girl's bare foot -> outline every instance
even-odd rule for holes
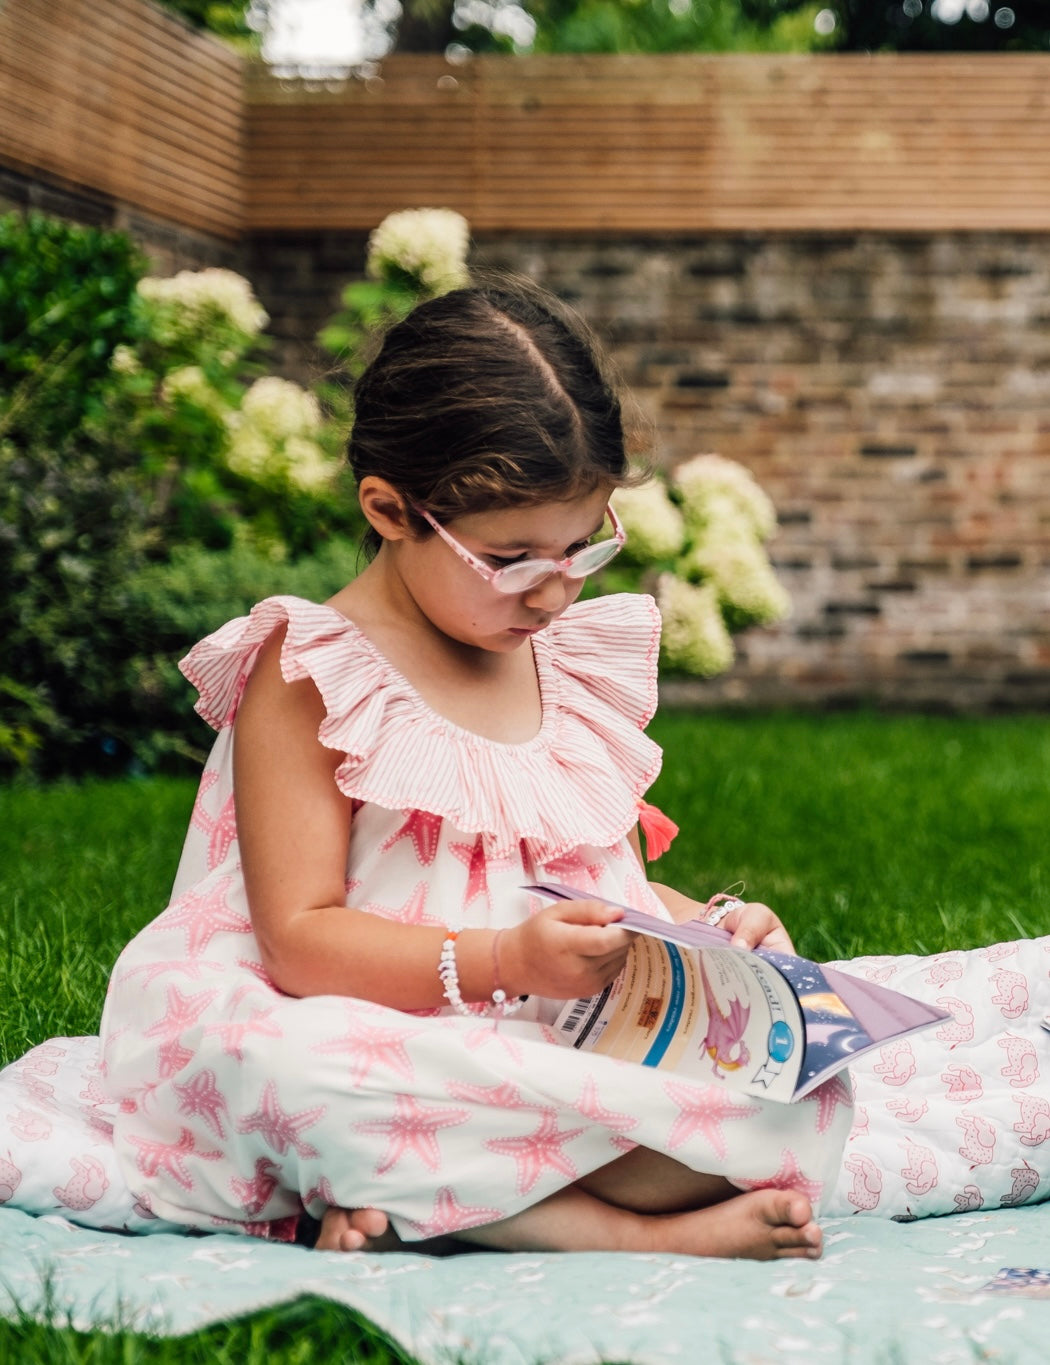
[[[330,1206],[323,1215],[320,1233],[315,1244],[315,1249],[330,1251],[375,1251],[389,1249],[400,1244],[400,1239],[390,1230],[387,1215],[377,1208],[346,1209]]]
[[[744,1193],[696,1212],[657,1217],[655,1230],[656,1249],[703,1256],[731,1257],[764,1260],[787,1258],[818,1259],[822,1252],[822,1231],[813,1220],[812,1207],[807,1197],[799,1192],[769,1189]]]

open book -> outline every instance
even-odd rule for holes
[[[663,921],[625,905],[619,925],[638,934],[619,979],[597,996],[566,1003],[554,1027],[560,1041],[571,1046],[674,1071],[701,1081],[719,1080],[746,1094],[782,1101],[800,1099],[857,1057],[889,1041],[951,1018],[945,1011],[903,994],[803,958],[760,948],[750,951],[729,947],[730,933],[698,921],[679,924]],[[563,885],[529,885],[526,890],[555,899],[597,899],[619,904]]]

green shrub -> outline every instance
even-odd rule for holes
[[[11,213],[0,218],[0,435],[17,440],[59,441],[79,427],[89,397],[108,374],[113,350],[131,334],[136,283],[143,269],[138,251],[123,234],[72,225],[34,212],[25,217]]]
[[[175,766],[179,758],[201,759],[209,733],[192,712],[196,693],[178,670],[177,663],[193,644],[228,620],[247,613],[256,602],[270,595],[291,595],[322,602],[353,578],[359,567],[359,547],[349,541],[331,541],[312,556],[294,563],[277,562],[248,544],[217,553],[195,546],[177,546],[168,562],[146,566],[127,581],[119,592],[126,637],[131,643],[123,669],[124,711],[108,717],[107,740],[139,766],[150,769]]]

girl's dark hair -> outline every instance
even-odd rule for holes
[[[620,401],[594,339],[579,316],[537,286],[517,281],[458,289],[422,304],[388,332],[379,352],[355,386],[355,416],[346,454],[357,481],[377,475],[443,523],[473,511],[572,498],[604,485],[611,489],[634,481],[627,460]],[[425,521],[412,514],[413,530],[421,536],[430,533]],[[365,546],[374,553],[381,539],[370,531]]]

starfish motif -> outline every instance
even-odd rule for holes
[[[251,1217],[257,1216],[269,1201],[279,1182],[277,1177],[282,1169],[265,1156],[256,1159],[253,1178],[249,1179],[238,1177],[231,1179],[230,1187],[247,1214]]]
[[[201,1117],[218,1138],[225,1139],[226,1134],[221,1117],[229,1112],[225,1095],[218,1088],[216,1074],[210,1069],[202,1069],[184,1084],[174,1083],[173,1088],[179,1099],[179,1113]]]
[[[318,1180],[317,1185],[308,1190],[304,1197],[304,1204],[307,1208],[319,1199],[326,1207],[337,1207],[339,1202],[327,1176],[322,1175]]]
[[[283,1155],[292,1147],[301,1158],[312,1158],[320,1155],[317,1149],[300,1138],[301,1131],[316,1124],[327,1111],[327,1106],[321,1105],[292,1114],[284,1110],[279,1103],[275,1082],[270,1081],[265,1086],[258,1109],[238,1122],[237,1131],[243,1134],[259,1132],[266,1143],[277,1153]]]
[[[575,1107],[581,1115],[616,1132],[625,1132],[637,1126],[638,1120],[631,1115],[605,1109],[599,1099],[596,1082],[593,1077],[588,1075],[585,1080],[582,1094]]]
[[[446,1185],[436,1192],[431,1218],[423,1223],[410,1220],[423,1238],[448,1234],[485,1223],[497,1221],[504,1216],[503,1211],[499,1209],[460,1204],[452,1188]]]
[[[512,1157],[517,1165],[517,1192],[525,1195],[535,1186],[546,1166],[574,1181],[578,1175],[577,1167],[562,1150],[562,1146],[585,1131],[583,1127],[562,1131],[558,1130],[556,1113],[552,1108],[545,1111],[534,1133],[517,1138],[499,1138],[486,1140],[484,1144],[489,1150]]]
[[[139,1170],[150,1179],[163,1172],[186,1190],[192,1190],[194,1184],[186,1163],[186,1157],[193,1156],[200,1160],[213,1161],[221,1159],[223,1154],[219,1151],[206,1152],[196,1148],[196,1140],[190,1129],[182,1128],[177,1142],[168,1144],[142,1138],[129,1134],[129,1141],[140,1149],[136,1159]]]
[[[223,876],[206,894],[200,895],[194,891],[186,892],[164,918],[164,928],[185,927],[187,951],[191,958],[197,958],[204,952],[216,934],[225,932],[243,934],[251,933],[251,923],[247,917],[231,909],[226,902],[226,896],[234,880],[232,876]]]
[[[429,891],[428,882],[420,881],[414,888],[407,900],[400,908],[396,908],[370,901],[363,904],[361,908],[370,913],[405,924],[425,924],[443,925],[445,920],[426,913],[425,908]]]
[[[754,1180],[738,1180],[734,1182],[742,1188],[750,1190],[765,1189],[773,1189],[799,1191],[803,1193],[812,1201],[816,1201],[821,1195],[824,1182],[812,1180],[804,1176],[793,1151],[789,1149],[782,1149],[780,1167],[771,1176]]]
[[[180,1041],[182,1033],[196,1022],[217,994],[218,990],[209,990],[190,996],[183,996],[177,987],[173,986],[167,990],[167,1014],[144,1031],[143,1037],[158,1037],[163,1041],[158,1053],[161,1077],[167,1078],[179,1071],[193,1056],[192,1052],[182,1046]]]
[[[224,1052],[238,1061],[243,1061],[242,1045],[246,1037],[252,1033],[274,1038],[283,1038],[283,1032],[271,1016],[271,1010],[267,1008],[253,1009],[248,1018],[226,1021],[207,1026],[205,1030],[205,1034],[218,1034],[222,1036]]]
[[[423,1107],[409,1094],[399,1094],[394,1097],[396,1113],[389,1118],[361,1121],[352,1125],[357,1132],[387,1134],[389,1141],[387,1151],[381,1163],[376,1166],[376,1174],[381,1175],[393,1168],[408,1151],[412,1152],[432,1171],[437,1171],[442,1164],[436,1133],[441,1128],[460,1125],[470,1118],[468,1111],[454,1108]]]
[[[405,1041],[418,1035],[421,1030],[388,1028],[369,1024],[352,1016],[348,1019],[346,1032],[342,1035],[314,1045],[311,1050],[317,1053],[330,1055],[348,1053],[352,1057],[351,1080],[353,1085],[359,1085],[375,1064],[385,1066],[410,1080],[415,1077],[415,1068],[404,1045]]]
[[[817,1133],[827,1132],[831,1126],[837,1108],[840,1104],[847,1108],[851,1107],[853,1098],[851,1086],[846,1078],[841,1075],[835,1075],[807,1096],[805,1100],[817,1103],[819,1107],[816,1122]]]
[[[466,1045],[472,1052],[490,1043],[499,1043],[519,1066],[523,1064],[524,1056],[520,1047],[516,1041],[498,1027],[498,1019],[494,1017],[489,1021],[474,1028],[465,1034],[464,1039]]]
[[[539,1110],[542,1106],[523,1100],[519,1088],[507,1082],[488,1087],[453,1081],[446,1084],[446,1090],[454,1098],[472,1101],[483,1106],[504,1109],[528,1109]]]
[[[235,802],[232,793],[223,805],[217,817],[211,816],[204,808],[204,798],[218,779],[217,771],[203,773],[191,818],[191,824],[209,836],[207,859],[209,871],[213,870],[224,862],[229,851],[237,836]]]
[[[154,980],[165,974],[178,973],[195,980],[200,980],[204,971],[215,973],[225,970],[220,963],[205,961],[185,961],[181,962],[159,961],[131,969],[118,978],[118,982],[130,981],[134,976],[142,975],[146,978],[141,985],[144,990],[152,984]]]
[[[596,887],[600,881],[605,868],[601,862],[588,863],[577,849],[544,864],[545,880],[552,880],[574,886],[579,890],[585,890],[578,883],[584,879]]]
[[[467,884],[463,900],[463,907],[467,908],[479,897],[483,897],[488,904],[488,889],[483,837],[479,834],[472,844],[449,842],[448,849],[468,868]]]
[[[439,838],[443,817],[421,810],[414,810],[407,813],[407,818],[397,831],[385,840],[379,846],[381,852],[389,851],[397,842],[406,837],[411,839],[418,862],[423,866],[429,867],[433,863],[439,847]]]
[[[695,1133],[700,1132],[719,1156],[725,1158],[727,1150],[721,1126],[724,1120],[748,1117],[758,1112],[758,1105],[735,1104],[722,1087],[712,1084],[702,1090],[676,1082],[666,1082],[665,1087],[666,1093],[679,1106],[680,1112],[672,1127],[668,1140],[668,1147],[676,1149],[692,1138]]]

